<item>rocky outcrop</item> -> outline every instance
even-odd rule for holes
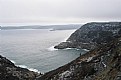
[[[13,63],[9,60],[4,57],[3,58],[0,54],[0,80],[33,80],[40,74],[32,71],[30,71],[27,69],[18,67],[13,64],[15,63]]]
[[[99,23],[94,22],[92,23],[88,23],[84,25],[73,33],[67,40],[66,42],[63,42],[56,46],[54,47],[58,49],[70,48],[89,49],[89,50],[93,49],[102,44],[105,44],[111,40],[114,39],[114,36],[120,33],[117,33],[120,31],[121,27],[121,22],[115,22]]]
[[[73,61],[55,70],[49,72],[38,78],[38,80],[121,80],[121,36],[118,35],[118,36],[113,37],[116,39],[111,40],[109,43],[103,44],[94,49],[90,51],[85,54],[82,55]]]

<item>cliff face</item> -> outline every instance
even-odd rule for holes
[[[60,49],[71,47],[72,48],[83,48],[90,49],[90,51],[85,54],[82,55],[73,61],[57,69],[44,74],[40,77],[37,78],[37,80],[121,80],[121,23],[117,22],[113,23],[89,23],[84,25],[70,36],[66,42],[63,42],[61,43],[57,46],[54,47]]]
[[[3,58],[0,54],[0,80],[33,80],[40,74],[27,70],[29,69],[21,68],[16,66],[10,61],[4,57]]]
[[[88,23],[84,25],[73,33],[67,40],[66,42],[63,42],[56,46],[54,47],[58,49],[70,48],[74,48],[89,49],[89,50],[93,49],[102,44],[105,44],[111,40],[115,38],[113,37],[118,34],[118,33],[121,28],[121,22],[116,22],[100,23],[96,23],[92,22],[94,23]]]
[[[116,36],[115,39],[114,39],[108,43],[104,45],[98,47],[79,57],[75,60],[55,70],[49,72],[45,74],[41,77],[38,78],[38,80],[121,80],[121,36]]]

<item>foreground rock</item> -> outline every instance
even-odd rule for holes
[[[89,50],[93,49],[102,44],[105,44],[111,40],[114,39],[114,36],[120,33],[117,33],[120,31],[121,33],[120,28],[121,30],[121,22],[114,22],[102,23],[98,23],[94,22],[92,23],[88,23],[84,25],[73,33],[67,40],[66,42],[63,42],[56,46],[54,47],[58,49],[71,48],[76,48],[85,49],[89,49]]]
[[[101,45],[102,46],[99,46],[93,50],[92,50],[85,54],[79,57],[73,61],[55,70],[49,72],[45,74],[41,77],[38,78],[38,80],[121,80],[121,36],[116,36],[115,39],[111,40],[109,43]]]
[[[39,74],[32,71],[27,70],[29,69],[21,68],[16,66],[10,61],[4,57],[3,58],[0,54],[0,80],[34,80]]]

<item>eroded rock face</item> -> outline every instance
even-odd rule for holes
[[[120,31],[121,33],[120,28],[121,30],[121,23],[119,22],[110,22],[106,23],[88,23],[84,25],[73,33],[67,40],[66,42],[63,42],[56,46],[54,47],[58,49],[71,48],[76,48],[87,49],[91,50],[97,47],[98,45],[105,44],[111,40],[114,39],[114,36],[120,33],[117,33]]]
[[[0,80],[34,80],[39,74],[32,71],[29,71],[28,69],[17,67],[13,64],[15,63],[13,63],[9,60],[4,57],[3,58],[0,54]]]
[[[112,40],[108,43],[104,45],[99,46],[96,48],[90,51],[83,55],[82,55],[75,60],[55,70],[49,72],[38,78],[38,80],[121,80],[121,36],[116,36],[115,39]]]

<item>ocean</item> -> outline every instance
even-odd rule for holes
[[[62,50],[54,49],[54,46],[60,43],[61,42],[66,40],[75,30],[58,30],[52,31],[49,29],[20,29],[16,30],[12,29],[14,30],[0,30],[0,55],[1,55],[8,58],[10,60],[15,63],[15,65],[25,68],[28,68],[30,70],[43,73],[53,70],[75,59],[79,56],[80,56],[80,53],[84,54],[85,52],[84,50],[74,49],[67,48]]]

